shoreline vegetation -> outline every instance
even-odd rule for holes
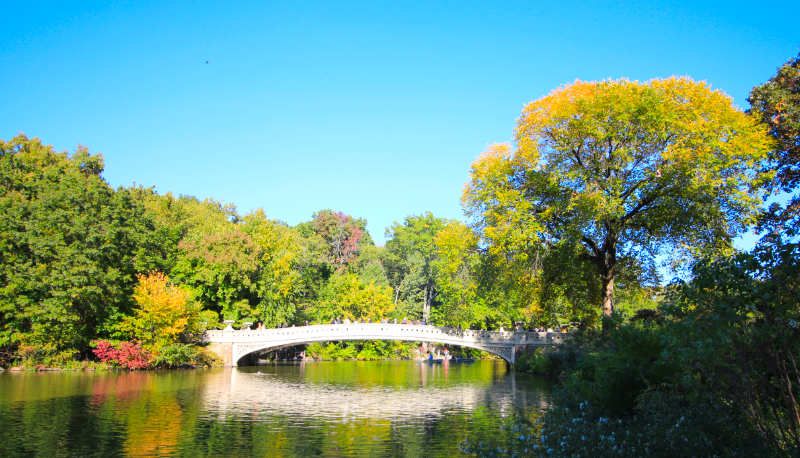
[[[424,342],[365,341],[363,342],[333,342],[308,344],[281,350],[266,351],[250,359],[259,365],[290,363],[337,361],[420,361],[418,349]],[[223,367],[221,362],[212,355],[206,354],[202,364],[186,364],[171,366],[148,366],[131,368],[117,362],[85,360],[75,361],[61,367],[48,367],[38,364],[27,364],[23,361],[18,365],[7,368],[0,367],[0,372],[19,373],[42,372],[106,372],[140,370],[204,369]],[[501,360],[497,356],[478,350],[466,348],[453,348],[451,355],[456,361],[461,360]],[[444,348],[443,346],[431,345],[432,349]],[[202,352],[204,347],[198,345],[197,350]],[[308,355],[299,359],[300,354]],[[301,351],[296,351],[300,347],[304,347]]]
[[[442,326],[479,329],[554,327],[578,323],[567,345],[521,355],[516,368],[557,379],[552,406],[538,418],[509,418],[505,438],[469,437],[462,450],[479,455],[644,456],[797,456],[800,445],[800,199],[800,55],[780,67],[774,77],[751,91],[749,111],[737,109],[728,95],[685,76],[640,82],[627,79],[570,83],[527,105],[517,124],[513,143],[493,145],[474,161],[462,199],[467,223],[425,214],[408,216],[386,229],[386,246],[375,246],[363,219],[328,209],[293,227],[270,217],[261,209],[242,215],[230,204],[156,192],[152,187],[110,187],[103,177],[104,159],[81,148],[69,155],[23,135],[0,143],[0,367],[65,367],[104,363],[128,369],[213,365],[213,358],[197,346],[201,332],[228,324],[273,326],[344,320],[412,319]],[[320,354],[369,359],[401,354],[412,347],[382,341],[309,346]],[[750,230],[761,236],[754,249],[746,253],[733,248],[733,238]]]

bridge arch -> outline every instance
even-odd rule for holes
[[[357,341],[380,340],[394,340],[410,342],[418,342],[421,340],[410,338],[393,339],[373,338],[368,339],[360,338],[343,338],[331,339],[322,337],[317,339],[312,339],[302,342],[294,342],[286,344],[268,344],[260,348],[255,348],[259,344],[242,344],[236,350],[233,355],[233,365],[238,366],[241,361],[251,355],[258,352],[279,350],[285,348],[312,343],[339,341]],[[514,348],[493,346],[484,346],[476,344],[443,342],[434,339],[432,340],[423,340],[426,342],[470,348],[485,351],[500,357],[510,364],[513,364],[513,354]]]
[[[243,357],[255,352],[316,342],[338,341],[395,340],[399,341],[428,342],[479,349],[499,356],[513,365],[516,348],[527,346],[540,346],[560,343],[564,335],[560,333],[466,330],[425,325],[382,323],[348,323],[350,324],[317,325],[272,329],[249,329],[235,330],[230,327],[224,330],[207,331],[203,337],[210,349],[221,356],[227,366],[236,366]]]

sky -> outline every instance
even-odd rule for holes
[[[406,216],[431,211],[435,216],[465,220],[459,200],[473,160],[492,143],[510,141],[523,106],[574,80],[634,79],[687,75],[728,93],[743,110],[751,87],[765,82],[783,62],[800,53],[800,1],[774,1],[765,7],[756,2],[376,2],[73,2],[27,2],[4,3],[0,23],[0,138],[9,139],[21,132],[69,152],[82,145],[105,156],[105,177],[112,186],[151,185],[159,192],[197,196],[235,204],[242,214],[262,207],[268,216],[293,225],[310,219],[315,211],[328,208],[366,219],[373,239],[383,245],[385,229]]]

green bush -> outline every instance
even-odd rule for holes
[[[540,375],[552,375],[554,365],[550,358],[550,354],[544,349],[540,349],[522,353],[516,358],[514,366],[515,370]]]
[[[398,359],[408,358],[411,351],[417,344],[397,341],[345,341],[341,342],[313,343],[306,346],[306,354],[314,359],[327,360],[365,360]]]
[[[168,368],[175,368],[179,367],[192,366],[196,365],[198,358],[198,353],[194,346],[186,344],[175,343],[162,347],[159,353],[154,359],[152,363],[153,367]]]

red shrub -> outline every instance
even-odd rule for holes
[[[104,340],[100,340],[96,342],[96,347],[92,352],[103,362],[116,362],[117,350],[111,342]]]
[[[147,368],[150,364],[151,355],[138,344],[134,344],[129,342],[121,342],[117,348],[111,343],[105,340],[101,340],[96,342],[96,347],[92,352],[103,362],[107,362],[116,364],[129,369],[142,369]]]

